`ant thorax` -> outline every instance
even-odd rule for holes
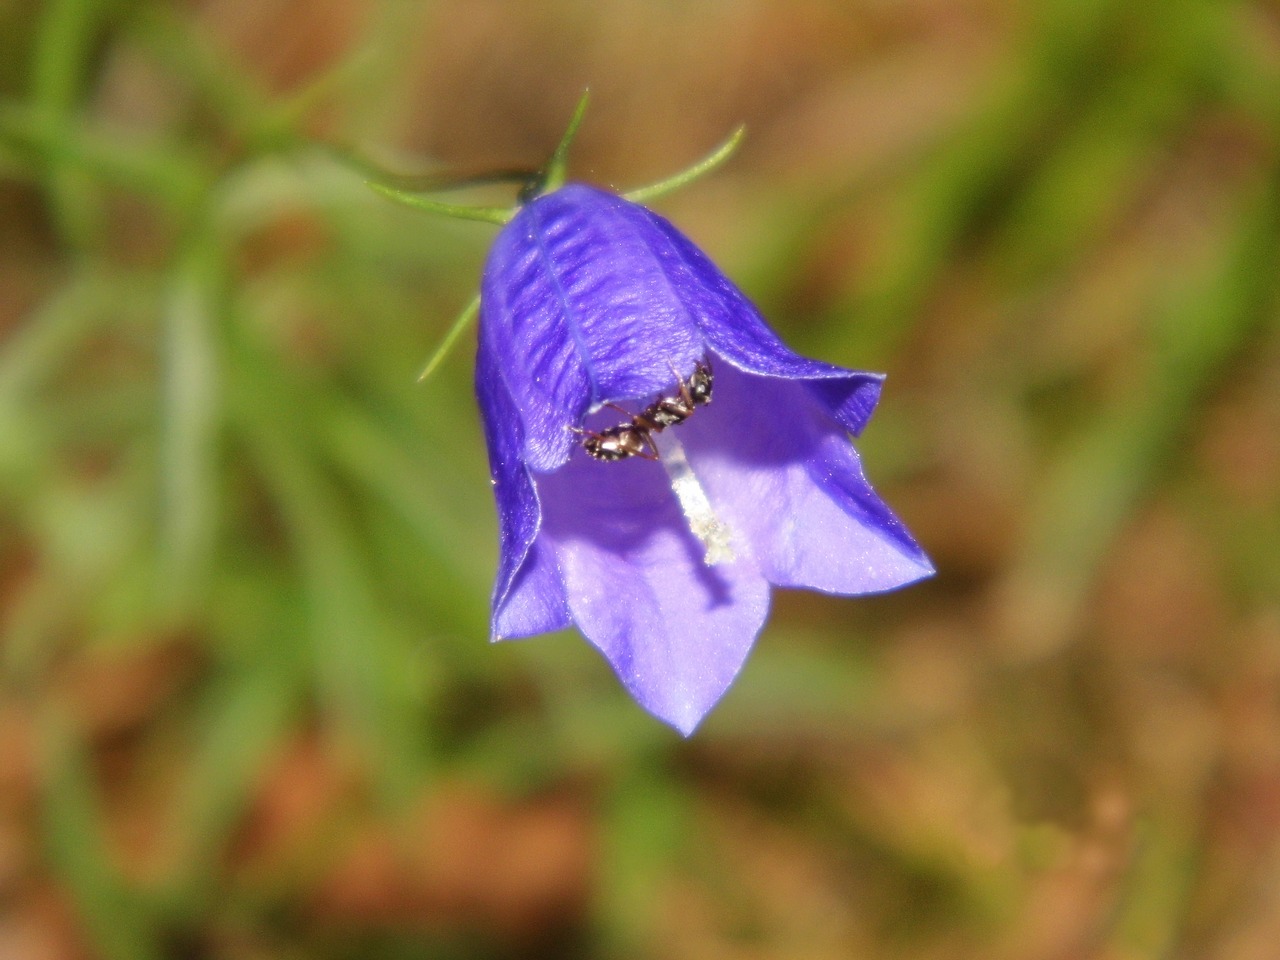
[[[693,405],[680,397],[663,397],[651,404],[639,417],[652,423],[654,429],[661,429],[681,423],[693,413]]]
[[[575,432],[583,434],[582,446],[589,455],[604,462],[616,462],[636,456],[652,460],[658,459],[658,451],[651,435],[683,422],[690,417],[698,406],[709,404],[712,396],[713,373],[707,360],[699,360],[687,381],[674,371],[677,382],[677,391],[675,395],[659,397],[638,414],[634,414],[615,404],[607,404],[628,417],[628,421],[598,432],[575,428]]]

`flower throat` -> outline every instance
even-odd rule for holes
[[[661,396],[636,415],[615,404],[607,405],[627,416],[627,421],[598,432],[582,430],[582,447],[592,458],[605,462],[616,462],[636,456],[662,462],[691,533],[702,543],[705,549],[704,562],[709,566],[733,561],[735,557],[730,530],[715,513],[705,491],[696,476],[678,439],[672,434],[658,435],[690,418],[698,407],[709,404],[712,398],[713,374],[709,362],[704,359],[697,362],[693,374],[686,380],[676,372],[678,387],[676,395]]]

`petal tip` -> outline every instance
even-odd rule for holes
[[[674,728],[684,738],[691,736],[722,699],[736,678],[736,674],[722,685],[717,683],[713,692],[705,689],[697,691],[665,689],[657,692],[659,696],[643,696],[641,691],[630,685],[631,692],[638,704],[655,717]]]
[[[670,726],[679,733],[682,738],[689,738],[698,728],[715,704],[713,703],[704,710],[690,705],[681,705],[677,707],[661,709],[645,708],[651,714]]]
[[[682,738],[688,739],[695,731],[701,722],[702,716],[698,718],[681,722],[669,721],[674,729],[680,734]]]

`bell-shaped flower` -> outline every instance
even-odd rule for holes
[[[932,574],[931,562],[866,480],[850,435],[861,432],[877,402],[883,377],[799,357],[782,344],[750,301],[668,221],[637,204],[591,187],[571,183],[526,203],[497,236],[483,276],[476,380],[499,515],[501,554],[492,607],[492,639],[525,637],[574,625],[597,647],[641,706],[688,735],[732,684],[767,616],[771,585],[850,595],[888,591]]]

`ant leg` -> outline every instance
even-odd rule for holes
[[[668,360],[668,365],[672,372],[676,380],[682,401],[688,406],[693,407],[693,399],[689,388],[689,384],[680,374],[674,365]]]
[[[654,422],[644,411],[638,414],[634,414],[619,405],[612,403],[608,403],[607,406],[625,415],[629,420],[632,426],[643,431],[661,430],[662,426]]]

